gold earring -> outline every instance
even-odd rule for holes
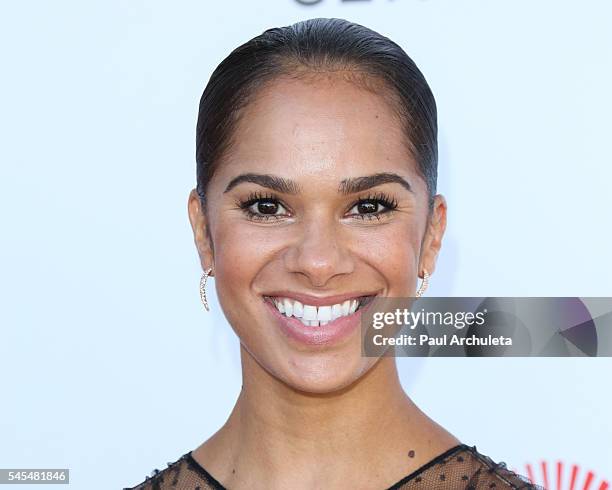
[[[206,269],[203,274],[200,281],[200,294],[201,300],[206,310],[206,311],[210,311],[206,296],[206,283],[209,276],[213,269],[211,267],[207,269]]]
[[[426,289],[427,289],[429,280],[429,274],[424,268],[423,270],[423,280],[415,295],[417,298],[422,296]]]

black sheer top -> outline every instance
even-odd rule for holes
[[[479,490],[523,489],[544,490],[544,488],[530,483],[528,479],[509,470],[504,462],[496,463],[489,457],[479,453],[474,445],[459,444],[439,455],[385,490]],[[124,488],[124,490],[228,490],[201,466],[192,456],[190,451],[173,463],[168,463],[168,467],[162,470],[155,469],[150,477],[135,487]]]

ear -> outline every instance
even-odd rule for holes
[[[213,266],[213,270],[210,275],[214,277],[214,249],[210,235],[209,224],[196,189],[192,189],[189,195],[188,202],[188,212],[190,221],[194,235],[194,239],[199,256],[201,265],[204,270]]]
[[[446,229],[446,222],[447,206],[445,198],[439,194],[434,197],[433,208],[427,220],[427,226],[422,245],[418,274],[422,278],[424,269],[431,275],[434,273],[437,257],[442,244],[442,240]]]

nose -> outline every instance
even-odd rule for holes
[[[354,269],[354,259],[350,252],[350,238],[347,230],[342,230],[342,225],[331,218],[324,219],[320,218],[308,220],[301,225],[294,244],[287,251],[284,257],[287,270],[304,275],[308,278],[312,287],[323,288],[336,276],[350,274]]]

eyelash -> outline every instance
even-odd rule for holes
[[[261,201],[278,204],[286,208],[275,194],[262,194],[257,191],[251,193],[246,200],[238,200],[236,204],[247,216],[250,219],[256,221],[266,221],[280,219],[284,217],[283,215],[271,215],[261,214],[254,212],[250,209],[252,205]],[[380,220],[382,215],[387,215],[393,212],[398,206],[397,199],[380,192],[359,199],[352,205],[350,209],[361,204],[366,203],[382,204],[386,209],[382,211],[355,215],[357,219],[368,220],[376,219]]]

